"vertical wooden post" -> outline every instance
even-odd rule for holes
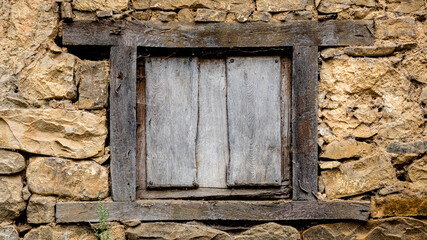
[[[318,187],[317,183],[318,173],[318,163],[317,126],[318,88],[318,46],[294,46],[293,51],[293,55],[292,90],[292,106],[293,112],[292,116],[293,132],[292,140],[293,144],[293,156],[292,163],[293,174],[292,178],[293,190],[293,200],[315,200]]]
[[[112,183],[112,197],[114,201],[134,201],[136,194],[136,99],[136,70],[137,48],[133,46],[112,46],[110,56],[110,75],[111,79],[110,84],[110,134],[111,156],[111,163],[110,163]]]

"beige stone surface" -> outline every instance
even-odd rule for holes
[[[177,13],[169,11],[168,12],[164,11],[160,11],[158,16],[158,20],[159,20],[163,22],[169,22],[174,21],[177,17]]]
[[[411,54],[403,60],[403,65],[409,77],[416,80],[417,81],[426,84],[427,82],[427,48],[423,48],[423,49],[417,51]]]
[[[46,196],[32,195],[29,201],[27,208],[27,219],[28,223],[33,224],[54,223],[55,221],[55,212],[56,198],[51,196]]]
[[[96,240],[98,239],[93,233],[91,229],[87,226],[78,226],[74,225],[64,226],[56,225],[58,226],[41,226],[37,228],[33,228],[30,232],[26,233],[23,240]]]
[[[425,10],[424,5],[425,7],[425,1],[421,0],[386,0],[387,6],[387,10],[392,11],[398,13],[408,13]]]
[[[109,81],[108,66],[109,68],[108,62],[102,61],[92,61],[87,60],[83,61],[79,61],[75,76],[76,81],[79,85],[79,109],[100,109],[106,107],[108,102],[108,91]]]
[[[0,174],[10,174],[17,173],[25,169],[25,161],[24,157],[20,154],[16,152],[8,151],[0,149]]]
[[[417,35],[416,28],[415,19],[411,18],[403,17],[401,18],[392,18],[385,20],[381,20],[375,21],[376,34],[376,38],[386,40],[391,39],[396,40],[400,42],[409,42],[414,41]]]
[[[343,50],[335,48],[326,48],[321,51],[320,54],[323,59],[327,59],[339,56],[344,54]]]
[[[76,84],[74,78],[74,69],[76,56],[75,58],[72,54],[63,53],[61,54],[55,54],[37,55],[35,60],[20,74],[19,83],[18,87],[24,97],[28,100],[33,102],[37,100],[48,99],[56,99],[61,98],[72,99],[76,98],[77,94]]]
[[[427,216],[427,194],[425,191],[425,185],[424,190],[420,190],[419,187],[415,189],[406,189],[401,193],[392,194],[385,196],[373,196],[371,200],[371,216],[374,218],[380,218],[394,216]]]
[[[13,225],[10,225],[6,226],[0,227],[0,240],[18,240],[20,239],[17,231]]]
[[[269,0],[257,0],[256,2],[258,11],[274,12],[291,11],[300,10],[304,10],[309,6],[313,6],[314,4],[312,0],[273,0],[275,1]]]
[[[361,56],[372,57],[386,56],[392,54],[396,48],[396,46],[392,45],[386,46],[388,45],[384,46],[365,46],[351,47],[347,47],[344,49],[344,53],[350,56],[354,56],[359,57]]]
[[[197,239],[228,240],[234,239],[230,235],[222,231],[217,230],[209,227],[198,225],[183,224],[177,223],[158,222],[154,223],[143,223],[136,227],[126,229],[126,238],[130,240],[147,239],[177,240]]]
[[[206,9],[217,10],[230,11],[235,13],[248,12],[252,11],[254,7],[251,0],[223,0],[219,1],[205,0],[150,0],[152,1],[144,0],[133,0],[136,9],[141,10],[149,8],[153,9],[170,10],[189,8],[193,9],[197,8]]]
[[[197,11],[195,19],[196,22],[221,22],[225,21],[227,15],[225,11],[221,11],[205,9],[197,9]]]
[[[343,163],[336,161],[319,161],[319,167],[322,169],[332,169],[337,168]]]
[[[74,9],[75,9],[83,11],[94,11],[101,10],[105,11],[108,10],[119,11],[127,9],[129,5],[129,0],[73,0],[72,4]]]
[[[354,158],[358,158],[366,156],[370,154],[373,150],[373,146],[369,144],[364,142],[360,142],[353,140],[345,140],[341,141],[335,141],[329,144],[325,147],[324,152],[319,156],[322,158],[333,159],[338,160],[336,159]]]
[[[272,17],[271,13],[267,12],[263,12],[255,11],[252,15],[252,19],[250,20],[255,21],[269,22],[272,18]]]
[[[346,239],[369,240],[422,240],[427,238],[427,222],[424,220],[419,220],[414,218],[396,217],[394,218],[390,218],[378,220],[370,220],[366,223],[358,222],[347,222],[317,225],[310,228],[303,232],[303,240],[329,240]]]
[[[90,157],[96,155],[104,149],[104,143],[107,136],[106,121],[106,117],[100,117],[94,114],[82,111],[71,111],[59,109],[11,109],[9,110],[0,110],[0,148],[13,149],[19,149],[27,152],[45,155],[57,156],[80,159]]]
[[[407,171],[407,175],[409,180],[413,182],[420,181],[424,181],[424,182],[427,186],[427,156],[424,156],[424,157],[415,161],[410,165],[408,166]]]
[[[370,191],[393,184],[397,181],[394,168],[393,168],[389,159],[383,155],[376,155],[378,156],[368,157],[360,160],[352,161],[341,164],[339,168],[323,171],[321,173],[322,178],[325,185],[325,189],[328,199],[338,198],[355,195]]]
[[[177,17],[178,21],[181,22],[194,22],[194,17],[191,11],[192,10],[186,9],[182,9],[178,12]]]
[[[234,237],[237,240],[254,240],[263,239],[270,240],[268,239],[275,240],[297,240],[301,239],[300,235],[297,229],[290,226],[285,226],[275,223],[267,223],[255,226],[248,230]]]
[[[320,0],[320,2],[318,8],[317,8],[319,12],[326,13],[337,13],[349,8],[350,8],[351,5],[355,5],[369,7],[373,7],[377,4],[375,0]]]
[[[11,220],[17,218],[25,208],[26,204],[22,197],[22,191],[23,185],[22,180],[20,176],[0,176],[0,223],[4,221]]]
[[[407,97],[411,86],[410,80],[387,59],[379,58],[348,58],[340,57],[323,61],[320,71],[319,92],[319,116],[328,127],[332,135],[329,140],[341,140],[347,137],[370,137],[376,134],[384,138],[393,139],[399,139],[419,134],[422,130],[423,118],[422,110],[419,103]],[[361,125],[369,125],[369,128]]]
[[[93,199],[97,199],[99,193],[101,198],[105,198],[108,194],[109,190],[108,179],[108,169],[92,161],[75,161],[61,158],[49,157],[34,157],[30,159],[30,163],[27,169],[27,180],[29,188],[32,192],[42,195],[53,195],[75,199],[86,200]]]

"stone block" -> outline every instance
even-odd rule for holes
[[[303,232],[303,240],[320,240],[353,239],[376,240],[388,240],[392,239],[407,240],[421,240],[427,238],[427,222],[424,220],[420,220],[412,218],[400,217],[393,218],[390,218],[378,220],[370,220],[366,223],[351,222],[347,222],[327,224],[323,224],[311,227]]]
[[[51,196],[44,196],[32,195],[29,201],[27,208],[27,219],[28,223],[33,224],[54,223],[55,221],[55,212],[56,198]]]
[[[0,110],[0,148],[11,149],[17,149],[32,153],[46,155],[80,159],[94,156],[103,151],[105,140],[107,136],[106,121],[106,117],[100,117],[92,113],[81,111],[71,111],[59,109],[11,109],[9,110]]]
[[[25,210],[26,204],[22,197],[22,193],[23,185],[22,180],[20,176],[0,176],[0,223],[4,221],[12,220],[20,216],[21,212]]]
[[[128,8],[129,4],[129,0],[77,0],[73,0],[73,8],[77,10],[84,11],[98,11],[96,10],[107,11],[111,10],[114,11],[120,11],[125,10]]]
[[[163,22],[170,22],[175,20],[177,16],[177,13],[173,12],[170,12],[160,11],[158,16],[158,20],[159,20]]]
[[[179,22],[194,22],[194,17],[191,10],[189,9],[182,9],[178,12],[177,17]]]
[[[41,226],[37,228],[33,228],[32,230],[25,234],[23,240],[96,240],[98,239],[94,234],[92,230],[87,226],[78,226],[74,225],[62,226],[58,225],[56,226]]]
[[[233,239],[230,235],[226,233],[206,226],[200,225],[196,225],[184,224],[168,222],[159,222],[155,223],[143,223],[133,228],[128,228],[126,231],[126,236],[128,240],[149,239],[178,240],[197,239],[214,239],[229,240]]]
[[[405,58],[403,62],[403,66],[407,73],[407,74],[410,78],[422,83],[426,84],[427,82],[427,47],[426,47],[416,52],[411,54]]]
[[[427,216],[427,193],[411,192],[407,190],[401,193],[393,194],[385,196],[373,196],[371,200],[371,216],[374,218],[379,218],[395,216]]]
[[[108,88],[109,84],[108,63],[103,61],[92,61],[87,60],[83,61],[79,61],[75,76],[76,80],[79,84],[79,100],[78,104],[80,109],[100,109],[106,107],[108,103]]]
[[[392,45],[388,46],[365,46],[351,47],[347,47],[344,49],[344,53],[350,56],[361,57],[374,57],[387,56],[392,54],[396,48],[396,46]]]
[[[221,11],[205,9],[197,9],[197,11],[195,21],[198,22],[221,22],[225,21],[227,15],[225,11]]]
[[[257,0],[256,2],[258,11],[274,12],[293,11],[300,10],[304,10],[309,6],[314,6],[314,4],[313,0],[273,0],[275,1],[269,0]]]
[[[267,223],[255,226],[248,230],[234,237],[237,240],[254,240],[261,239],[290,240],[300,240],[301,238],[298,230],[290,226],[285,226],[275,223]]]
[[[269,22],[272,18],[272,17],[271,13],[267,12],[261,12],[257,11],[252,14],[252,21],[253,21],[257,22],[255,21]]]
[[[416,33],[416,26],[414,18],[392,18],[394,19],[381,20],[375,21],[376,37],[378,39],[382,39],[386,40],[390,39],[405,42],[409,42],[407,41],[413,42],[416,38],[417,34]]]
[[[313,18],[313,13],[310,11],[293,11],[295,12],[290,12],[280,13],[276,15],[275,16],[276,19],[282,21],[292,21],[305,20],[309,20]]]
[[[53,195],[75,199],[84,200],[97,199],[99,193],[101,198],[105,198],[108,194],[109,190],[108,179],[108,169],[92,161],[75,161],[66,159],[51,157],[34,157],[30,159],[30,163],[27,169],[27,178],[29,189],[34,193],[42,195]]]
[[[322,171],[321,175],[325,185],[325,189],[328,199],[338,198],[355,195],[370,191],[390,185],[391,185],[397,181],[395,171],[389,159],[382,155],[369,157],[359,160],[344,163],[339,166],[341,167],[330,170]]]
[[[25,161],[24,157],[20,154],[16,152],[8,151],[0,149],[0,174],[12,174],[17,173],[25,169]]]
[[[421,11],[425,10],[424,5],[424,1],[422,0],[386,0],[387,6],[387,10],[402,14],[413,13],[411,12]]]
[[[388,144],[386,151],[390,153],[399,154],[408,154],[412,153],[421,154],[426,152],[427,150],[427,140],[423,141],[419,141],[404,143],[398,141],[394,141]]]
[[[150,0],[132,0],[133,5],[135,9],[139,10],[143,10],[151,8],[150,7]]]
[[[373,146],[364,142],[360,142],[353,140],[345,140],[341,141],[335,141],[329,144],[325,147],[324,152],[319,156],[322,158],[333,159],[338,160],[336,159],[357,158],[363,157],[368,155],[372,152]]]
[[[24,98],[31,102],[34,102],[38,100],[49,99],[75,99],[77,95],[77,89],[74,77],[74,69],[76,57],[67,53],[62,53],[60,54],[55,54],[37,55],[35,60],[24,69],[20,75],[18,87]]]
[[[355,5],[367,7],[373,7],[377,4],[375,0],[320,0],[319,6],[318,7],[318,11],[322,13],[337,13],[349,8],[353,5]]]
[[[424,157],[415,161],[410,165],[408,166],[407,171],[407,176],[410,181],[414,182],[419,181],[424,181],[426,185],[427,183],[427,156],[424,156]]]
[[[20,240],[19,235],[17,231],[14,226],[10,225],[6,226],[0,227],[0,240]]]

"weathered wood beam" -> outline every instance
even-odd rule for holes
[[[368,219],[370,208],[370,203],[366,201],[292,201],[288,202],[278,201],[196,201],[174,200],[143,200],[145,201],[127,202],[104,202],[105,206],[109,209],[109,216],[108,221],[141,220],[142,221],[176,221],[181,220],[185,221],[198,220],[231,220],[270,221],[293,220],[323,220],[327,219],[334,220],[349,219],[365,221]],[[56,204],[56,218],[58,223],[75,222],[95,222],[99,220],[95,212],[99,202],[62,202]]]
[[[96,22],[78,21],[63,24],[63,45],[103,45],[110,46],[123,44],[133,46],[175,48],[222,48],[245,47],[266,47],[305,46],[370,45],[374,42],[373,21],[360,20],[358,21],[350,20],[317,22],[313,21],[300,21],[281,23],[247,23],[243,24],[233,23],[186,24],[172,23],[166,23],[118,21],[117,22],[105,21]]]
[[[122,46],[115,46],[111,48],[110,59],[110,74],[111,78],[110,85],[110,134],[111,156],[111,164],[110,164],[112,183],[112,197],[114,201],[134,201],[136,196],[136,69],[137,51],[136,47]]]
[[[292,144],[293,149],[292,168],[293,200],[316,200],[318,185],[317,183],[318,173],[318,151],[317,136],[318,132],[317,113],[318,106],[317,102],[318,92],[318,46],[296,46],[293,48],[292,95]]]

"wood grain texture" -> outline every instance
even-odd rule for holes
[[[308,46],[314,45],[323,46],[352,45],[371,45],[374,41],[374,30],[372,21],[337,20],[320,22],[310,21],[298,21],[282,23],[247,23],[243,24],[227,23],[211,23],[200,25],[192,25],[177,23],[166,23],[117,21],[113,22],[109,21],[90,22],[86,21],[76,21],[63,24],[63,45],[104,45],[111,46],[120,44],[145,47],[162,47],[179,48],[194,47],[215,48],[222,47],[226,48],[233,47],[261,47]]]
[[[290,58],[283,56],[281,60],[281,110],[281,118],[282,156],[282,181],[287,181],[291,180],[291,156],[291,130],[292,96],[292,61]]]
[[[110,73],[111,78],[110,85],[110,131],[111,161],[110,165],[112,184],[112,197],[114,201],[134,201],[136,193],[136,108],[136,67],[137,51],[136,47],[120,46],[115,46],[111,48],[110,59],[111,64]]]
[[[229,57],[227,60],[227,96],[229,137],[230,151],[230,160],[227,181],[227,186],[279,186],[281,182],[281,159],[280,106],[280,72],[281,68],[280,57]]]
[[[144,200],[134,202],[124,203],[104,202],[105,206],[109,209],[110,216],[106,221],[121,221],[130,220],[153,221],[181,221],[204,220],[238,220],[261,221],[302,220],[324,220],[326,219],[337,220],[351,219],[356,220],[367,221],[370,210],[370,205],[369,201],[295,201],[288,202],[280,201],[199,201],[177,200]],[[96,214],[96,209],[99,202],[59,202],[56,206],[56,219],[58,223],[79,222],[97,222],[98,218]]]
[[[312,200],[316,199],[318,187],[317,181],[318,177],[318,164],[317,125],[317,110],[318,106],[317,102],[318,84],[318,46],[301,47],[297,46],[293,49],[292,94],[292,127],[293,131],[292,142],[293,149],[292,168],[293,200]]]
[[[198,130],[196,150],[196,156],[198,165],[198,182],[200,187],[206,187],[227,188],[226,181],[226,167],[229,160],[228,131],[227,127],[226,84],[225,59],[201,59],[199,69],[199,109]]]
[[[156,190],[137,191],[137,195],[141,199],[224,199],[237,198],[244,199],[248,198],[265,199],[289,199],[291,195],[289,184],[285,181],[280,188],[275,187],[269,188],[236,188],[238,189],[210,188],[186,189],[187,190],[173,189],[169,189],[168,191]]]
[[[137,130],[136,141],[136,179],[137,189],[146,189],[146,128],[145,124],[146,112],[146,102],[145,91],[146,93],[145,84],[145,61],[139,60],[137,64],[137,81],[136,111]]]
[[[193,187],[197,187],[195,151],[198,111],[198,59],[189,57],[174,57],[170,58],[152,57],[145,60],[146,78],[146,100],[147,104],[146,115],[147,188]]]

